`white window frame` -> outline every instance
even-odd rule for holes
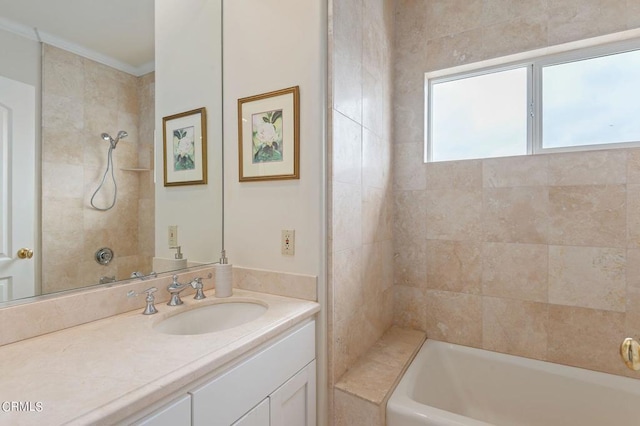
[[[626,52],[640,49],[640,29],[637,29],[579,41],[470,64],[425,73],[424,88],[425,100],[424,123],[424,162],[432,162],[432,134],[431,115],[432,105],[431,88],[434,84],[519,68],[527,67],[528,82],[527,87],[528,108],[527,119],[527,155],[623,148],[640,147],[640,141],[548,148],[542,148],[542,71],[544,67]]]

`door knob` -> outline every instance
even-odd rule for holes
[[[31,249],[26,248],[22,248],[18,250],[17,254],[18,258],[23,259],[31,259],[33,256],[33,250]]]

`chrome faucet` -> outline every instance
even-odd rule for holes
[[[194,278],[190,283],[180,284],[177,275],[173,275],[173,283],[166,287],[171,296],[170,300],[166,305],[173,306],[177,306],[183,303],[180,298],[180,294],[182,291],[190,286],[196,289],[196,293],[194,297],[195,300],[200,300],[206,298],[203,291],[202,277]],[[207,278],[211,278],[213,274],[209,273]]]
[[[191,285],[191,283],[180,284],[178,280],[178,275],[173,275],[173,281],[167,288],[167,289],[171,296],[170,300],[166,305],[173,306],[177,306],[183,304],[179,294],[185,289]]]

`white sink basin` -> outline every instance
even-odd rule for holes
[[[157,323],[153,327],[156,331],[167,334],[178,335],[192,335],[209,333],[229,329],[252,321],[260,317],[267,311],[267,307],[261,304],[248,302],[227,302],[223,303],[213,304],[189,310],[167,318]]]

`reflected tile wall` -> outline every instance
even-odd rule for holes
[[[426,330],[428,337],[497,351],[635,377],[620,361],[617,347],[626,335],[640,337],[640,180],[640,149],[625,149],[424,164],[424,72],[640,27],[638,1],[574,0],[565,2],[502,0],[399,0],[395,2],[394,127],[394,269],[395,297],[394,324]]]
[[[155,73],[151,72],[138,78],[137,83],[138,112],[139,116],[138,125],[138,136],[137,153],[138,167],[151,170],[147,172],[138,173],[138,221],[137,225],[138,239],[138,262],[137,270],[147,272],[152,270],[152,259],[155,254],[155,212],[154,155],[155,105]]]
[[[152,160],[154,116],[154,73],[138,78],[49,45],[44,45],[43,73],[42,188],[43,275],[42,289],[45,293],[73,288],[99,282],[100,277],[128,278],[134,269],[149,273],[154,249],[152,224],[154,215],[153,174],[149,172],[135,172],[120,170],[124,168],[153,167]],[[120,141],[113,153],[116,180],[118,187],[118,198],[114,208],[104,213],[90,208],[91,196],[99,185],[107,165],[108,143],[99,136],[104,132],[114,135],[121,129],[128,131],[128,137]],[[94,252],[102,247],[111,247],[117,256],[108,267],[95,263]],[[107,205],[111,202],[113,191],[107,180],[106,189],[95,197],[96,205]]]

